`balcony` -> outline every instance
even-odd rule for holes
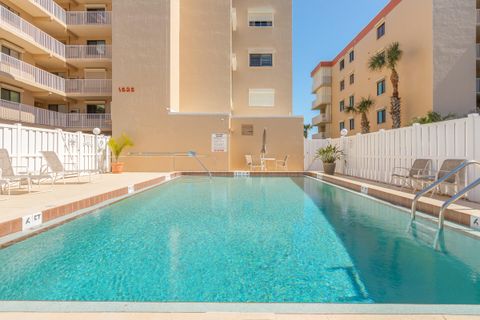
[[[320,93],[317,93],[317,97],[315,101],[312,102],[312,110],[316,110],[323,106],[331,104],[332,96],[331,98],[331,93],[322,92],[318,92]]]
[[[320,132],[312,135],[312,139],[329,139],[329,134],[326,132]]]
[[[76,34],[84,35],[107,36],[111,34],[112,12],[110,11],[67,11],[67,21],[68,29]]]
[[[91,130],[94,128],[99,128],[105,131],[109,131],[112,127],[111,120],[111,114],[92,114],[70,113],[61,113],[9,101],[4,100],[0,100],[0,119],[16,122],[66,129],[67,130],[81,130],[79,131]]]
[[[0,75],[4,81],[19,86],[18,83],[19,82],[28,87],[32,92],[44,90],[56,93],[63,96],[65,95],[65,80],[62,78],[53,74],[17,59],[3,53],[0,53]]]
[[[108,97],[112,96],[112,79],[65,79],[65,90],[68,96],[95,97]]]
[[[325,113],[321,113],[312,119],[312,123],[314,126],[323,124],[330,123],[331,121],[331,117],[329,114]]]
[[[112,53],[112,45],[66,45],[66,57],[69,63],[77,67],[107,67],[111,65]]]
[[[317,75],[313,77],[312,93],[314,93],[320,88],[324,86],[331,86],[332,82],[332,77],[330,76],[317,76]]]
[[[13,43],[15,43],[24,48],[33,54],[45,54],[50,56],[52,53],[61,59],[64,59],[65,55],[65,45],[33,25],[14,13],[2,6],[0,6],[0,36]]]

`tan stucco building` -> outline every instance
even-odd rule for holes
[[[400,77],[399,89],[402,105],[402,125],[408,125],[414,117],[424,117],[430,110],[445,115],[451,113],[461,116],[474,112],[477,104],[476,72],[476,45],[478,21],[476,8],[480,8],[480,4],[475,0],[454,1],[450,0],[391,0],[383,10],[331,61],[321,61],[312,73],[314,100],[311,108],[320,112],[313,120],[313,125],[318,126],[318,134],[314,134],[313,138],[338,138],[342,128],[346,128],[350,135],[362,132],[360,114],[348,114],[343,111],[347,106],[358,103],[362,97],[371,97],[375,102],[368,115],[372,131],[392,128],[392,121],[389,113],[392,88],[390,80],[390,71],[373,72],[368,69],[368,61],[371,56],[383,50],[393,42],[399,42],[404,54],[397,67]]]
[[[2,46],[0,82],[2,93],[0,104],[0,122],[16,122],[71,130],[90,131],[96,127],[115,136],[126,133],[136,142],[131,153],[182,153],[195,150],[210,170],[246,170],[245,154],[260,155],[263,131],[267,131],[267,157],[281,159],[290,155],[289,170],[303,170],[303,117],[292,117],[292,0],[4,0],[0,0],[0,39]],[[138,171],[181,170],[201,170],[194,159],[144,156],[124,157],[127,170]]]

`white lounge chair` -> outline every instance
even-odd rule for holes
[[[393,169],[393,174],[392,172],[390,184],[394,184],[394,180],[399,180],[401,188],[405,187],[409,187],[415,190],[414,182],[429,174],[431,168],[432,160],[428,159],[416,159],[410,168],[397,167]]]
[[[255,163],[254,164],[252,155],[245,155],[246,163],[247,165],[250,169],[250,171],[254,171],[255,169],[259,169],[262,171],[264,170],[265,166],[263,161],[261,159],[259,163]]]
[[[422,187],[423,186],[431,184],[445,176],[455,169],[467,160],[464,159],[445,159],[440,168],[436,174],[427,174],[423,176],[416,177],[416,180],[422,183]],[[439,185],[432,192],[432,196],[436,193],[442,194],[441,186],[448,186],[453,187],[454,195],[462,188],[466,185],[466,175],[465,170],[461,170],[454,175],[447,179]]]
[[[83,174],[88,174],[89,178],[89,181],[91,181],[91,173],[98,173],[98,170],[81,170],[78,168],[78,164],[74,163],[64,163],[72,165],[77,168],[73,170],[67,170],[60,160],[56,152],[52,151],[41,151],[42,156],[46,159],[46,169],[45,174],[48,174],[52,179],[52,184],[54,184],[58,179],[62,179],[64,184],[66,183],[65,180],[66,177],[77,177],[78,181],[80,181],[80,176]]]
[[[48,178],[48,176],[40,174],[40,175],[29,172],[27,167],[21,166],[16,166],[16,168],[23,168],[26,170],[18,174],[14,169],[8,150],[4,149],[0,149],[0,181],[3,181],[2,188],[2,192],[7,188],[9,196],[10,194],[10,190],[12,185],[18,183],[19,188],[22,184],[22,182],[26,181],[28,186],[28,192],[32,191],[31,190],[31,185],[32,179],[41,179]]]
[[[276,160],[276,169],[278,170],[279,167],[284,170],[287,171],[288,171],[288,163],[289,155],[286,155],[284,159],[282,160]]]

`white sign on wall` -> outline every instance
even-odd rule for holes
[[[211,141],[212,147],[212,152],[227,152],[228,150],[228,135],[226,134],[220,133],[222,134],[212,134],[212,143]]]
[[[471,217],[471,228],[475,230],[479,230],[480,232],[480,217],[472,216]]]
[[[41,225],[43,220],[43,216],[42,212],[39,212],[34,214],[25,216],[22,217],[22,231],[23,231],[34,228],[35,227]]]

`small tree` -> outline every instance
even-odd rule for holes
[[[445,116],[443,116],[437,112],[429,111],[426,116],[413,118],[411,122],[410,123],[411,125],[417,123],[421,124],[425,124],[439,122],[454,119],[456,118],[456,115],[451,113]]]
[[[396,68],[403,55],[403,51],[400,49],[400,45],[398,42],[394,42],[388,46],[386,50],[376,54],[372,56],[369,60],[368,64],[368,68],[372,71],[379,71],[385,68],[389,69],[391,71],[391,75],[390,79],[392,84],[393,89],[393,93],[391,99],[391,108],[390,113],[392,117],[393,123],[393,128],[401,128],[401,101],[398,88],[399,86],[399,75]]]
[[[310,131],[314,128],[313,127],[311,124],[304,124],[304,135],[305,139],[307,139]]]
[[[118,139],[116,139],[112,137],[110,138],[108,144],[116,162],[118,162],[118,160],[120,156],[124,149],[128,147],[132,147],[134,145],[132,140],[126,134],[122,134]]]
[[[362,98],[360,102],[355,106],[348,106],[345,110],[346,114],[347,113],[361,114],[361,122],[362,134],[365,134],[370,132],[370,123],[367,115],[370,109],[374,104],[376,102],[369,97],[367,98]]]

